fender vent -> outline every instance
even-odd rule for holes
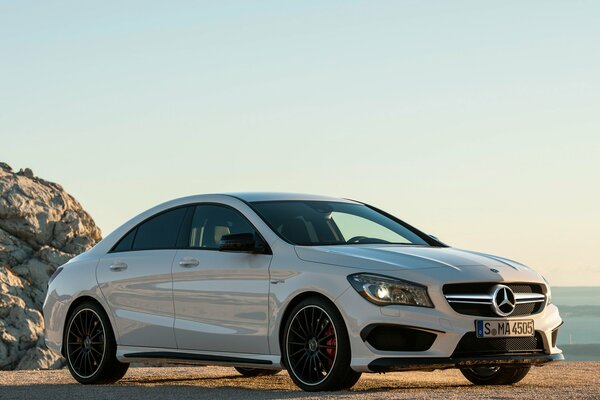
[[[553,329],[551,337],[552,343],[552,347],[556,347],[557,342],[558,330],[559,330],[558,328],[554,330]]]

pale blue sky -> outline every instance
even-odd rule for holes
[[[553,285],[600,285],[599,236],[600,226],[600,2],[594,1],[295,1],[190,1],[38,2],[0,0],[0,158],[16,168],[29,167],[46,179],[57,181],[80,200],[106,234],[133,215],[164,200],[195,193],[255,190],[312,192],[359,199],[377,205],[456,246],[495,253],[527,263],[546,274]]]

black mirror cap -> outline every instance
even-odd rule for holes
[[[429,237],[433,239],[437,242],[445,246],[446,246],[439,238],[434,235],[430,234],[428,234]]]
[[[227,234],[222,236],[219,245],[219,251],[245,252],[260,253],[264,253],[266,249],[266,246],[261,238],[257,239],[254,233],[237,233],[235,234]]]

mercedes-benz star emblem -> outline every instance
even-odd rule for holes
[[[497,285],[492,288],[492,308],[497,315],[505,317],[510,315],[514,311],[516,303],[514,294],[512,290],[507,286],[503,285]]]

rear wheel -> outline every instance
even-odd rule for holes
[[[338,390],[352,387],[358,380],[361,374],[350,369],[351,351],[347,330],[344,321],[339,312],[330,302],[318,297],[314,297],[303,300],[293,308],[287,321],[284,330],[282,347],[284,362],[294,383],[305,391],[313,391]]]
[[[263,376],[274,375],[280,372],[282,370],[277,369],[271,370],[273,369],[265,369],[251,368],[239,367],[235,367],[236,370],[242,375],[248,377]]]
[[[477,385],[510,385],[521,381],[528,373],[531,367],[529,366],[522,367],[481,367],[465,369],[461,369],[462,374],[471,382]]]
[[[103,384],[116,382],[124,376],[130,364],[119,362],[116,358],[116,342],[108,318],[100,306],[92,302],[85,302],[76,307],[70,315],[65,333],[65,352],[67,360],[67,365],[73,377],[82,384]]]

